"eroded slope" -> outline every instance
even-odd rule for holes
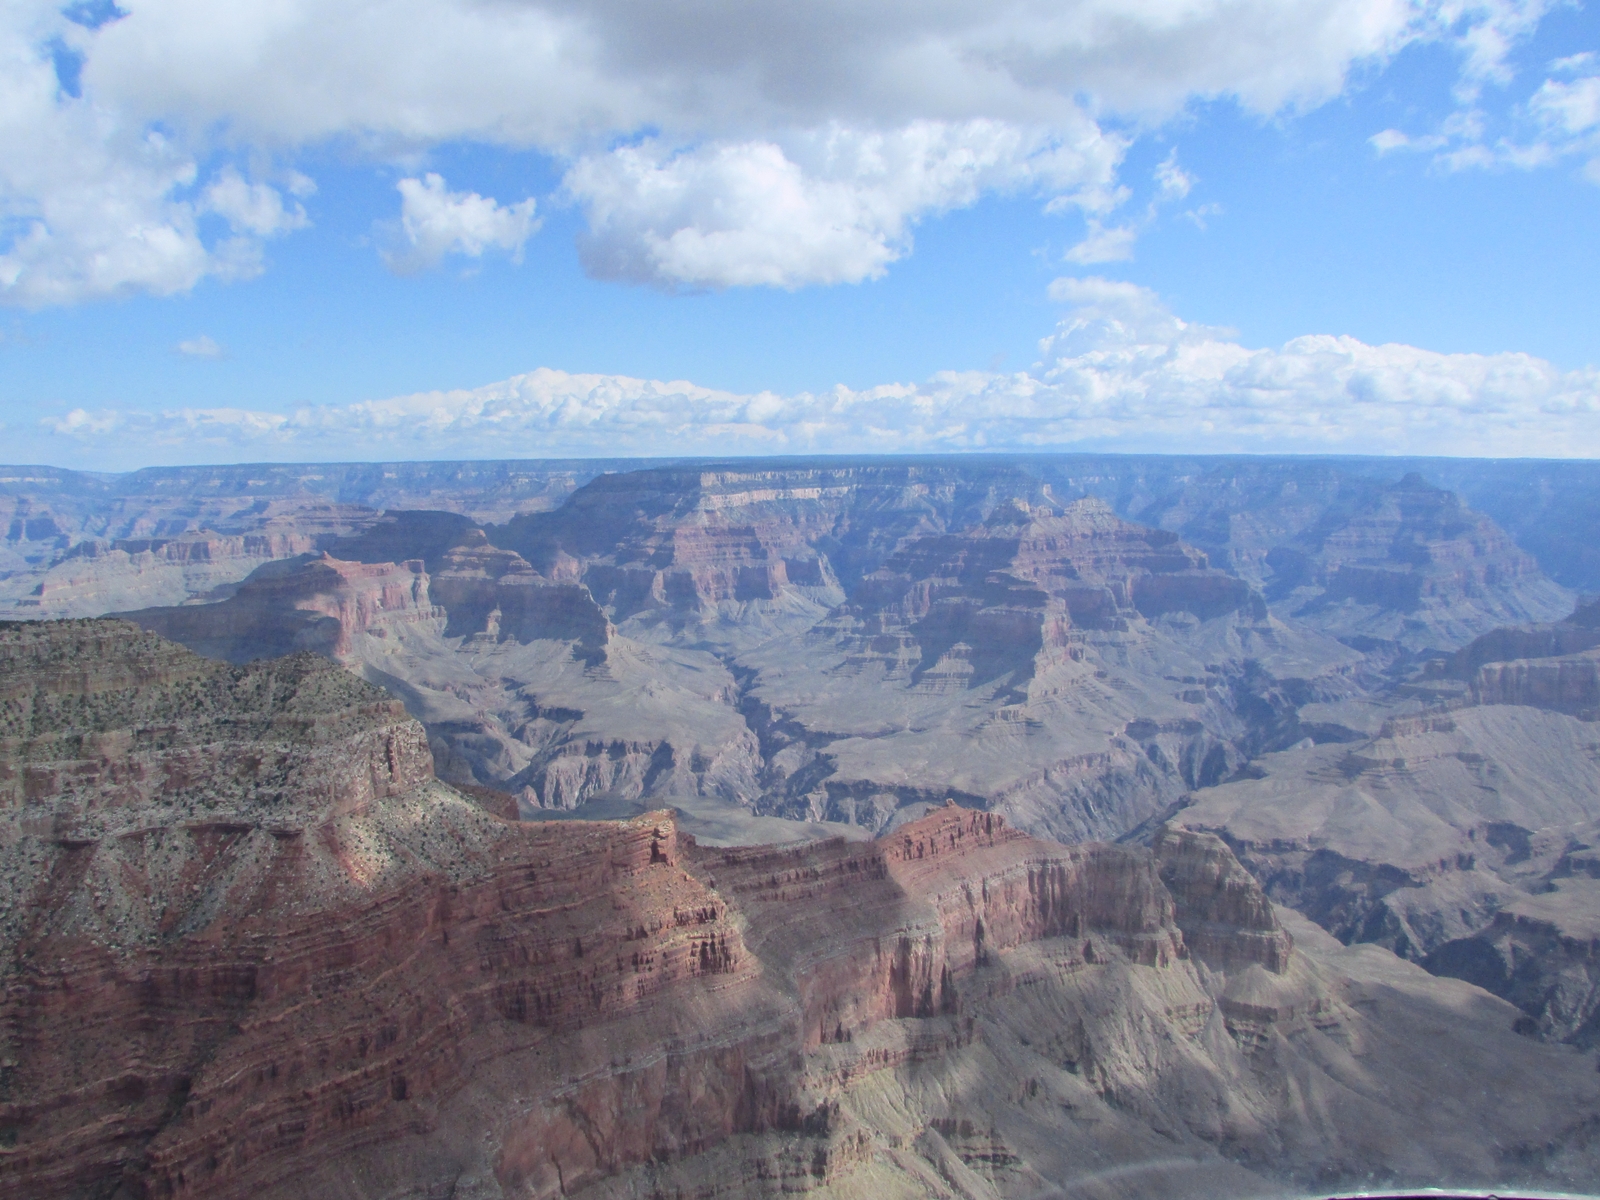
[[[6,883],[29,902],[5,935],[0,1181],[25,1195],[553,1196],[559,1194],[1023,1196],[1054,1188],[1130,1197],[1279,1189],[1296,1179],[1574,1179],[1593,1171],[1582,1117],[1600,1098],[1600,1079],[1572,1050],[1513,1036],[1514,1009],[1477,989],[1296,941],[1220,841],[1198,833],[1166,833],[1152,849],[1056,845],[1019,835],[998,816],[946,806],[870,844],[832,840],[805,847],[700,848],[663,812],[616,823],[513,824],[432,780],[421,729],[369,686],[311,656],[225,667],[115,621],[0,630],[5,661]],[[1484,1067],[1527,1100],[1513,1111],[1482,1101],[1462,1072]]]

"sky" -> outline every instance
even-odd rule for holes
[[[1600,452],[1600,15],[1574,2],[1428,0],[580,0],[140,0],[0,1],[0,460],[103,470],[196,462],[1063,449],[1589,457]]]

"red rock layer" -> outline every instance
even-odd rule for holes
[[[430,581],[430,596],[450,614],[445,636],[483,635],[526,642],[541,638],[569,640],[593,657],[601,654],[614,630],[586,585],[573,581],[553,581],[533,569],[520,555],[490,545],[481,530],[474,530],[442,557]]]
[[[651,612],[683,619],[723,604],[775,600],[784,591],[836,590],[839,584],[827,559],[815,549],[815,542],[837,531],[844,513],[859,501],[860,490],[886,486],[878,476],[907,474],[896,469],[811,468],[794,470],[644,471],[597,479],[574,494],[559,513],[517,519],[495,533],[495,543],[517,550],[550,579],[582,581],[617,620]]]
[[[984,957],[1039,938],[1064,938],[1087,963],[1119,952],[1158,966],[1185,953],[1170,897],[1147,854],[1108,847],[1061,848],[1018,836],[991,815],[950,808],[866,847],[834,843],[803,851],[684,849],[665,813],[618,824],[507,826],[471,878],[457,883],[427,872],[349,905],[319,910],[301,872],[308,842],[339,836],[326,826],[280,837],[257,886],[208,924],[168,943],[121,954],[56,935],[24,939],[5,1007],[9,1069],[0,1120],[12,1143],[0,1156],[0,1180],[23,1195],[64,1195],[125,1186],[136,1195],[214,1197],[293,1194],[308,1175],[372,1146],[405,1146],[431,1129],[432,1114],[503,1066],[515,1071],[523,1115],[504,1118],[494,1170],[512,1194],[556,1195],[638,1163],[697,1153],[737,1133],[802,1132],[829,1119],[800,1103],[793,1055],[824,1042],[859,1038],[879,1020],[961,1012],[961,988]]]
[[[1190,950],[1209,964],[1234,969],[1257,963],[1279,974],[1288,968],[1293,942],[1281,927],[1259,885],[1218,836],[1206,833],[1164,828],[1152,845],[1162,881],[1177,901],[1177,923]]]
[[[215,604],[146,609],[124,615],[141,626],[216,657],[236,662],[309,650],[337,659],[349,657],[356,634],[397,622],[428,620],[440,615],[429,597],[429,581],[420,560],[368,564],[323,556],[310,562],[278,564],[253,574],[231,599]]]
[[[308,807],[327,816],[352,812],[432,778],[433,766],[425,735],[398,702],[308,654],[236,669],[198,656],[124,622],[98,620],[13,625],[0,630],[0,812],[28,827],[44,822],[59,841],[137,829],[158,811],[169,821],[175,809],[203,817],[271,805],[286,817]]]
[[[0,901],[0,1191],[26,1196],[292,1196],[380,1156],[405,1178],[477,1156],[511,1195],[555,1196],[641,1163],[675,1161],[739,1136],[827,1134],[832,1111],[808,1089],[803,1056],[824,1044],[862,1039],[887,1020],[962,1015],[964,990],[988,961],[1049,938],[1063,961],[1171,967],[1188,954],[1184,922],[1207,931],[1195,948],[1240,957],[1221,926],[1238,918],[1254,946],[1271,918],[1224,851],[1208,845],[1169,888],[1148,852],[1105,846],[1062,847],[1017,835],[998,816],[948,806],[871,844],[835,841],[794,849],[703,849],[680,837],[666,812],[617,823],[514,824],[434,782],[421,728],[373,688],[311,654],[235,667],[203,660],[125,623],[97,621],[0,628],[0,776],[11,785],[0,811],[0,857],[15,904]],[[955,1028],[856,1060],[856,1073],[954,1048]],[[846,1169],[858,1144],[845,1137],[819,1149],[825,1161],[781,1167],[814,1178]],[[471,1120],[488,1109],[492,1149]]]

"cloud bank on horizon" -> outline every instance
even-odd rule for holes
[[[1527,354],[1441,354],[1401,345],[1369,346],[1349,337],[1307,336],[1275,349],[1248,349],[1225,330],[1184,322],[1146,288],[1099,278],[1066,278],[1052,284],[1052,295],[1072,309],[1040,346],[1041,360],[1029,373],[940,373],[926,382],[788,395],[719,392],[691,384],[541,369],[481,387],[303,409],[289,415],[225,408],[148,412],[79,410],[40,422],[48,442],[110,466],[145,465],[121,458],[133,444],[173,461],[307,460],[935,452],[1071,449],[1429,454],[1498,457],[1583,457],[1600,455],[1600,369],[1563,372]]]
[[[265,244],[305,228],[316,182],[298,168],[318,148],[401,166],[455,144],[538,152],[557,164],[562,182],[553,195],[492,197],[452,189],[441,173],[413,170],[400,182],[400,212],[372,213],[383,255],[396,271],[426,270],[450,256],[516,255],[538,228],[535,207],[573,204],[585,215],[582,259],[593,276],[677,288],[830,284],[875,278],[909,250],[917,222],[997,193],[1033,195],[1051,211],[1083,213],[1091,231],[1069,260],[1082,264],[1126,258],[1142,219],[1121,217],[1119,175],[1130,141],[1203,100],[1227,97],[1258,117],[1306,110],[1341,94],[1353,73],[1380,69],[1408,46],[1442,42],[1458,52],[1457,112],[1440,128],[1374,133],[1379,152],[1427,152],[1451,168],[1588,160],[1600,180],[1600,61],[1582,54],[1555,63],[1539,92],[1497,129],[1481,97],[1506,77],[1506,57],[1552,7],[1552,0],[1043,0],[819,0],[801,5],[645,0],[148,0],[12,0],[0,15],[0,302],[32,309],[135,294],[179,295],[205,279],[248,280],[263,271]]]

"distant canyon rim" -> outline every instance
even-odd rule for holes
[[[0,467],[0,686],[6,999],[0,1055],[0,1176],[37,1195],[454,1195],[1181,1196],[1451,1182],[1595,1190],[1600,1140],[1600,463],[1037,454],[912,458],[251,465],[92,475],[41,467]]]

